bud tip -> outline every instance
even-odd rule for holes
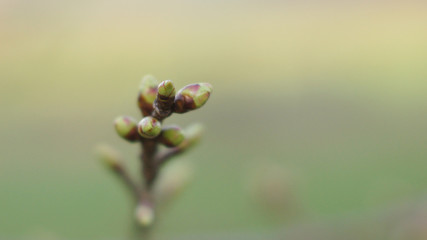
[[[158,87],[158,93],[164,97],[170,97],[175,95],[175,88],[171,80],[165,80],[160,83]]]
[[[114,121],[114,125],[117,132],[119,136],[128,140],[132,141],[137,139],[137,131],[136,122],[132,117],[126,116],[118,116]]]
[[[138,124],[138,132],[142,137],[150,139],[157,137],[160,134],[161,130],[161,125],[160,121],[153,117],[149,116],[148,117],[144,117]]]
[[[136,218],[138,222],[139,223],[143,226],[146,227],[151,226],[154,221],[154,210],[150,205],[144,204],[142,204],[138,206],[136,210]]]
[[[121,165],[121,157],[119,153],[113,148],[110,146],[105,144],[101,144],[95,147],[95,153],[98,159],[109,168],[115,168]]]
[[[175,98],[175,112],[180,113],[184,113],[202,107],[206,103],[209,98],[212,91],[212,85],[208,83],[199,83],[195,84],[191,84],[186,86],[180,90]]]
[[[161,143],[162,143],[168,147],[173,147],[177,146],[183,142],[184,138],[183,132],[181,128],[177,126],[171,126],[163,128],[160,139]]]

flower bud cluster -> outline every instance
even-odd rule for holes
[[[177,125],[167,126],[162,126],[162,121],[174,113],[185,113],[202,107],[208,100],[212,92],[212,86],[208,83],[198,83],[188,85],[177,91],[171,80],[166,80],[159,83],[153,75],[147,75],[143,77],[140,85],[137,99],[138,106],[143,116],[139,121],[129,116],[119,116],[114,121],[114,127],[118,135],[122,138],[130,142],[139,142],[142,146],[143,151],[140,157],[143,171],[141,171],[144,182],[144,186],[139,186],[126,171],[119,158],[107,151],[102,151],[102,160],[120,176],[137,198],[138,205],[136,211],[136,217],[139,223],[144,226],[150,225],[154,219],[154,215],[155,201],[163,202],[152,195],[156,195],[156,191],[152,191],[153,182],[156,178],[160,169],[160,166],[170,158],[181,153],[197,143],[201,136],[202,128],[200,124],[193,125],[184,130]],[[178,189],[178,184],[173,182],[173,186],[162,186],[166,189]],[[158,153],[157,145],[160,144],[168,148]],[[160,196],[171,196],[175,194],[169,193],[179,191],[168,191],[168,193],[157,194]]]
[[[177,126],[169,126],[163,127],[161,122],[164,116],[168,116],[172,113],[183,113],[197,109],[203,106],[207,101],[212,91],[212,86],[208,83],[198,83],[188,85],[179,90],[176,95],[175,87],[171,80],[166,80],[158,84],[156,79],[151,75],[146,75],[141,82],[138,97],[138,105],[144,117],[138,123],[134,118],[127,116],[119,116],[114,122],[115,128],[119,136],[131,142],[135,142],[142,139],[153,139],[158,138],[158,142],[168,147],[176,147],[184,141],[184,134],[182,129]]]

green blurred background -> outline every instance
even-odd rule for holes
[[[208,103],[200,110],[183,115],[174,115],[165,123],[178,123],[185,126],[193,122],[204,122],[206,130],[202,143],[187,154],[173,161],[190,161],[194,166],[193,183],[163,214],[156,230],[159,236],[188,239],[192,236],[247,236],[241,239],[265,239],[268,234],[308,227],[315,234],[311,225],[329,225],[331,221],[347,225],[338,229],[358,239],[389,239],[395,226],[416,225],[403,220],[382,231],[383,215],[413,201],[423,203],[427,185],[427,5],[421,1],[238,1],[108,1],[0,0],[0,105],[1,109],[0,160],[0,238],[38,239],[124,239],[130,228],[132,205],[119,182],[97,162],[92,151],[98,143],[108,143],[121,151],[134,172],[138,171],[136,160],[139,148],[123,141],[114,132],[112,121],[117,115],[128,114],[140,118],[135,99],[141,76],[150,72],[160,80],[172,79],[178,88],[193,82],[210,82],[215,88]],[[416,223],[427,227],[427,214]],[[369,234],[375,228],[382,237]],[[345,229],[359,226],[355,233]]]

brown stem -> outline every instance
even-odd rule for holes
[[[142,141],[142,145],[143,151],[141,155],[142,171],[142,176],[144,176],[145,184],[147,190],[151,189],[157,175],[157,166],[155,165],[154,158],[155,154],[157,150],[157,141],[153,140],[146,139]]]
[[[139,193],[138,199],[137,214],[139,214],[138,209],[150,208],[154,218],[154,203],[151,191],[157,177],[160,166],[157,162],[156,158],[158,146],[158,138],[152,139],[148,139],[140,138],[141,145],[142,151],[140,158],[141,162],[141,171],[144,181],[145,187],[143,191]],[[172,114],[173,98],[162,98],[162,96],[158,94],[155,101],[153,105],[154,109],[152,113],[152,116],[161,122],[166,118]],[[150,228],[142,227],[141,226],[135,229],[135,233],[137,237],[141,237],[145,239],[149,237],[150,233]],[[153,221],[151,220],[143,219],[143,224],[152,224],[144,221]],[[145,209],[140,211],[146,211]],[[139,217],[145,217],[143,215]],[[143,212],[140,214],[144,214]],[[142,220],[138,219],[140,221]]]
[[[160,121],[161,121],[168,117],[172,114],[175,96],[175,90],[173,89],[174,90],[168,94],[170,95],[163,95],[158,92],[156,96],[156,98],[153,104],[153,108],[152,116]],[[163,87],[166,82],[172,83],[169,81],[165,81],[160,84],[159,87],[163,84]]]
[[[141,139],[143,151],[141,155],[142,169],[142,175],[144,176],[145,184],[148,192],[151,189],[157,176],[159,166],[160,165],[156,164],[155,156],[157,152],[157,146],[158,142],[157,139]],[[162,122],[166,118],[172,114],[172,110],[174,99],[174,97],[164,96],[157,94],[156,98],[153,105],[154,109],[151,116]]]
[[[169,149],[168,149],[158,154],[157,155],[155,159],[155,164],[159,167],[161,166],[170,159],[175,156],[180,154],[186,150],[186,149],[178,147],[173,148]]]
[[[152,116],[160,121],[161,121],[168,117],[172,114],[172,112],[173,98],[172,101],[171,101],[167,99],[162,101],[159,97],[155,100],[154,105],[154,109],[152,113]]]
[[[134,181],[125,168],[121,165],[118,165],[113,167],[113,169],[117,176],[121,179],[124,184],[129,190],[136,200],[138,200],[140,195],[142,191]]]
[[[197,143],[197,136],[190,136],[182,142],[179,146],[165,150],[164,151],[157,154],[155,158],[155,163],[157,167],[158,169],[170,159],[173,157],[183,153],[192,147]]]

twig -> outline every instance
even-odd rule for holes
[[[171,80],[162,81],[158,86],[155,79],[152,75],[147,75],[142,80],[138,97],[138,105],[144,117],[138,122],[130,116],[122,116],[115,119],[115,127],[117,132],[121,137],[130,142],[140,142],[142,151],[140,156],[141,172],[143,182],[139,188],[139,184],[135,183],[120,162],[108,156],[107,157],[107,162],[113,170],[135,197],[137,202],[136,217],[141,227],[140,231],[134,231],[138,237],[148,237],[148,227],[153,224],[155,205],[152,189],[158,175],[159,170],[163,164],[173,157],[185,151],[195,144],[200,136],[201,131],[200,126],[190,128],[191,131],[185,133],[181,128],[174,126],[167,126],[162,128],[162,121],[173,113],[183,113],[197,109],[203,106],[208,99],[212,90],[212,86],[207,83],[200,83],[187,85],[176,94],[175,88]],[[158,153],[158,144],[162,144],[171,149]]]
[[[141,162],[142,172],[142,176],[144,176],[144,182],[147,189],[147,190],[151,189],[156,178],[158,170],[156,165],[154,163],[154,156],[157,150],[157,142],[153,140],[144,140],[140,143],[142,144]],[[140,195],[143,196],[145,195]]]
[[[198,143],[202,133],[202,128],[203,128],[199,123],[198,125],[194,125],[190,127],[187,131],[185,138],[181,144],[177,146],[163,151],[158,153],[155,158],[155,162],[158,167],[160,167],[173,157],[180,155],[194,146]]]
[[[124,167],[120,164],[113,166],[113,171],[116,175],[128,189],[133,196],[135,200],[139,199],[140,194],[141,196],[142,190],[138,185],[134,182],[132,178]]]

